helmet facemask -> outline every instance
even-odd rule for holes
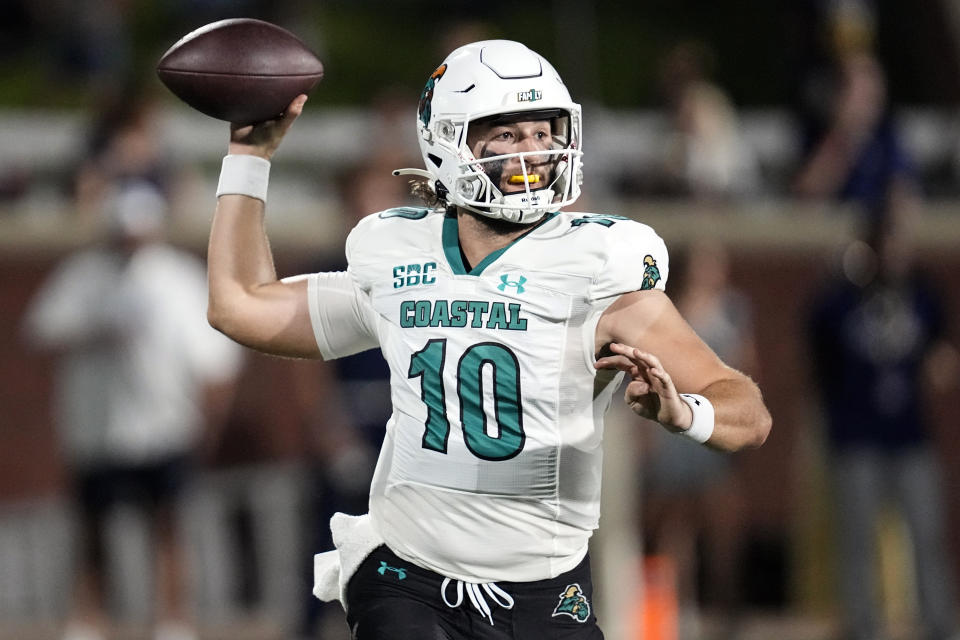
[[[462,143],[459,149],[458,176],[454,183],[454,205],[483,215],[519,223],[534,222],[546,214],[573,202],[579,194],[579,180],[573,170],[579,170],[580,150],[576,148],[571,137],[572,125],[570,112],[561,108],[496,114],[466,121],[461,136]],[[544,120],[550,122],[550,148],[499,154],[479,148],[479,158],[468,144],[472,129]]]

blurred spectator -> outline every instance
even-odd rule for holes
[[[191,531],[197,606],[205,625],[231,625],[239,616],[257,620],[267,636],[287,637],[300,623],[312,579],[311,552],[304,528],[309,459],[330,446],[327,441],[342,431],[343,413],[331,365],[320,361],[278,359],[248,351],[236,385],[235,398],[223,424],[223,432],[197,480],[188,504]],[[351,472],[349,460],[344,459],[343,475]]]
[[[876,18],[872,3],[859,0],[804,0],[791,5],[787,14],[790,26],[793,70],[796,80],[791,82],[792,100],[798,112],[807,153],[833,117],[837,81],[836,74],[836,61],[853,52],[872,51],[876,40]]]
[[[439,25],[434,37],[437,43],[436,51],[441,57],[465,44],[501,37],[495,23],[478,17],[477,7],[471,6],[465,14],[447,20]],[[496,13],[495,8],[491,13]]]
[[[740,534],[744,509],[744,494],[731,456],[674,437],[660,429],[650,429],[644,453],[644,522],[648,551],[671,556],[676,564],[682,624],[693,623],[698,605],[719,610],[727,617],[735,615],[741,599],[738,590],[740,576],[738,569],[742,553]],[[673,296],[678,309],[702,339],[728,364],[754,377],[758,372],[750,299],[730,284],[730,257],[725,247],[713,240],[704,239],[692,243],[672,274],[679,289]],[[698,636],[695,629],[682,627],[680,637]]]
[[[179,498],[190,481],[199,447],[204,446],[204,425],[214,427],[227,403],[239,357],[238,348],[206,323],[206,280],[200,260],[163,242],[168,203],[151,184],[129,182],[105,200],[109,231],[105,242],[65,258],[37,293],[24,320],[27,339],[37,347],[53,351],[59,358],[55,395],[55,413],[82,531],[71,618],[64,637],[73,640],[92,640],[104,637],[113,621],[111,606],[121,601],[124,618],[153,614],[157,640],[188,640],[194,637],[184,587],[184,572],[175,516]],[[147,521],[153,547],[138,549],[131,534]],[[153,592],[138,579],[153,575]],[[150,601],[157,603],[153,612],[147,610]]]
[[[46,60],[51,83],[85,88],[93,96],[111,89],[130,71],[133,60],[133,40],[129,21],[133,3],[128,0],[84,0],[37,2],[28,0],[25,5],[38,29],[39,40],[45,44],[51,57]]]
[[[801,115],[805,138],[804,160],[795,178],[793,189],[798,196],[859,204],[865,211],[877,211],[888,197],[900,205],[916,197],[918,190],[918,177],[914,162],[907,150],[890,102],[885,71],[873,52],[876,19],[869,3],[856,0],[832,3],[831,10],[824,13],[825,63],[808,71]]]
[[[128,182],[146,182],[156,188],[171,204],[170,211],[175,215],[178,211],[177,204],[186,174],[182,169],[174,167],[164,142],[164,133],[160,123],[161,103],[154,93],[136,86],[124,86],[120,91],[104,93],[90,128],[83,157],[73,177],[72,194],[76,210],[84,222],[95,222],[103,209],[105,199],[116,185]]]
[[[659,66],[659,84],[667,119],[666,142],[664,148],[655,153],[654,165],[640,174],[629,170],[619,178],[621,190],[627,194],[690,198],[710,202],[741,198],[757,194],[762,187],[759,162],[755,152],[745,139],[735,106],[727,93],[709,78],[713,56],[707,47],[697,41],[687,41],[676,45],[667,52]]]
[[[421,161],[414,155],[418,147],[416,132],[410,126],[410,119],[415,116],[410,107],[411,96],[417,94],[408,87],[401,85],[388,85],[378,91],[371,102],[372,133],[370,137],[371,146],[368,155],[377,159],[377,164],[384,168],[392,163],[392,168],[415,166]],[[350,206],[363,203],[350,202],[350,196],[341,185],[340,196],[347,200],[346,205]],[[393,177],[390,171],[386,171],[381,178],[402,183],[403,181]],[[370,213],[375,209],[350,209]],[[344,173],[349,174],[351,169],[347,168]],[[371,198],[379,200],[379,196],[375,195]]]
[[[700,200],[719,200],[755,195],[760,189],[759,165],[755,153],[744,138],[734,104],[726,93],[707,77],[707,51],[697,43],[686,42],[676,46],[667,55],[661,71],[661,80],[670,119],[671,131],[663,166],[663,186],[667,192]]]
[[[839,84],[836,94],[832,120],[814,144],[795,181],[795,191],[799,196],[852,201],[872,209],[889,194],[896,199],[911,197],[917,189],[915,170],[894,119],[887,97],[884,74],[879,62],[870,54],[862,52],[845,56],[838,64]]]
[[[892,501],[908,526],[916,588],[920,607],[918,623],[925,639],[940,640],[956,637],[956,595],[947,540],[941,479],[937,455],[925,415],[924,396],[956,386],[957,354],[944,338],[945,315],[940,296],[915,266],[909,233],[897,211],[888,206],[870,218],[866,237],[849,245],[843,258],[843,274],[828,284],[813,309],[811,328],[813,363],[824,406],[838,538],[839,589],[849,639],[884,639],[882,607],[878,604],[877,543],[879,513]]]

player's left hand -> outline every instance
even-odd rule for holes
[[[631,378],[624,395],[625,401],[632,410],[642,417],[658,422],[671,431],[684,431],[690,427],[693,416],[691,408],[682,400],[670,376],[663,367],[658,358],[652,354],[633,347],[618,343],[610,343],[609,348],[613,355],[605,356],[597,359],[594,365],[597,369],[614,369],[626,372]]]

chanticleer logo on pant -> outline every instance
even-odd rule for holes
[[[567,615],[573,618],[578,622],[583,623],[590,617],[590,606],[579,585],[575,583],[567,586],[563,593],[559,596],[560,600],[551,617],[556,617],[562,615]]]

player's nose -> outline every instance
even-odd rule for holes
[[[548,154],[538,153],[546,151],[541,141],[531,138],[527,138],[517,142],[516,152],[523,153],[523,161],[528,166],[535,166],[543,164],[548,161]],[[515,164],[520,165],[519,158],[515,158]]]
[[[545,145],[543,140],[534,136],[523,136],[517,142],[517,147],[519,151],[541,151],[545,150]]]

